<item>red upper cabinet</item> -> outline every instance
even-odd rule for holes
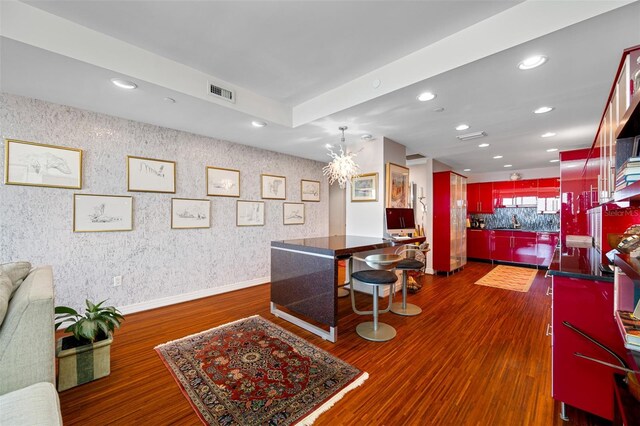
[[[519,207],[534,207],[537,205],[538,185],[538,179],[530,179],[528,180],[522,180],[513,182],[514,187],[514,191],[515,205]]]
[[[506,207],[516,207],[515,198],[514,185],[513,181],[505,181],[503,182],[493,182],[493,204],[495,208]]]
[[[493,203],[492,182],[485,182],[483,183],[475,183],[467,185],[467,208],[469,213],[485,213],[494,214]]]
[[[538,194],[537,209],[538,213],[555,213],[559,211],[560,185],[560,178],[543,178],[538,180]]]

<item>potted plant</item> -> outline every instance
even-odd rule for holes
[[[86,299],[86,313],[82,315],[72,308],[63,306],[55,307],[55,330],[71,321],[64,331],[74,334],[62,338],[57,341],[56,356],[59,362],[58,369],[58,391],[62,391],[81,384],[106,376],[110,374],[110,346],[113,340],[113,331],[119,327],[124,318],[114,306],[102,306],[105,301],[95,304]]]

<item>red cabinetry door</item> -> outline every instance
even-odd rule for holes
[[[487,231],[478,229],[467,229],[467,257],[470,258],[491,260],[491,257],[489,235],[491,231]]]
[[[537,235],[537,260],[536,264],[540,266],[547,267],[550,265],[554,250],[559,238],[558,233],[543,233],[539,232]]]
[[[493,204],[495,208],[506,207],[516,207],[515,200],[514,185],[512,181],[504,181],[502,182],[493,182]]]
[[[478,183],[478,192],[479,212],[483,213],[494,214],[493,199],[493,186],[492,182]]]
[[[536,232],[530,232],[519,231],[513,232],[512,241],[512,260],[513,262],[529,264],[533,265],[537,264],[536,236]]]
[[[519,207],[534,207],[537,205],[538,185],[538,179],[531,179],[529,180],[514,181],[514,192],[515,204]]]
[[[468,213],[480,213],[479,194],[479,184],[475,183],[468,183],[467,186],[467,207]]]
[[[626,353],[613,316],[613,283],[557,276],[553,276],[552,329],[552,397],[557,400],[607,419],[613,420],[613,369],[576,356],[576,352],[611,363],[616,363],[615,359],[595,345],[563,325],[563,320],[568,322],[609,347],[622,356]]]
[[[491,259],[499,261],[504,261],[511,262],[513,253],[512,246],[512,231],[491,231],[490,241],[491,243]]]
[[[560,201],[559,202],[560,194],[560,182],[559,178],[545,178],[541,179],[538,179],[538,213],[554,213],[559,211]]]

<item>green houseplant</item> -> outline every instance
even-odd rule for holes
[[[56,355],[58,359],[58,390],[61,391],[106,376],[110,374],[110,346],[113,340],[113,331],[119,327],[124,318],[114,306],[103,306],[105,301],[95,304],[86,299],[86,310],[84,315],[69,307],[59,306],[55,308],[55,328],[57,329],[64,324],[72,323],[63,330],[73,334],[57,340]]]

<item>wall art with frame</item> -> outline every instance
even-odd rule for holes
[[[305,203],[283,203],[283,225],[297,225],[305,223]]]
[[[207,195],[211,196],[240,197],[240,170],[208,166],[206,167],[207,181]]]
[[[236,219],[237,226],[264,226],[265,222],[265,204],[263,201],[259,201],[237,200]]]
[[[318,181],[301,179],[301,201],[320,202],[320,182]]]
[[[191,229],[210,228],[211,224],[210,211],[211,211],[210,200],[204,199],[171,198],[171,229]]]
[[[82,189],[82,157],[83,153],[81,149],[35,143],[11,139],[5,139],[5,184],[76,189]]]
[[[122,231],[131,231],[133,228],[133,197],[129,196],[103,195],[93,194],[74,194],[73,209],[73,232],[99,232]]]
[[[374,202],[378,200],[378,173],[369,173],[367,174],[363,174],[352,178],[351,183],[351,202]]]
[[[386,208],[410,208],[409,169],[403,166],[392,163],[387,163],[386,170]]]
[[[286,199],[286,177],[282,176],[277,176],[266,174],[261,174],[261,198],[266,199],[279,199],[283,200]]]
[[[176,163],[171,161],[131,156],[127,156],[127,190],[130,192],[145,192],[176,193]]]

